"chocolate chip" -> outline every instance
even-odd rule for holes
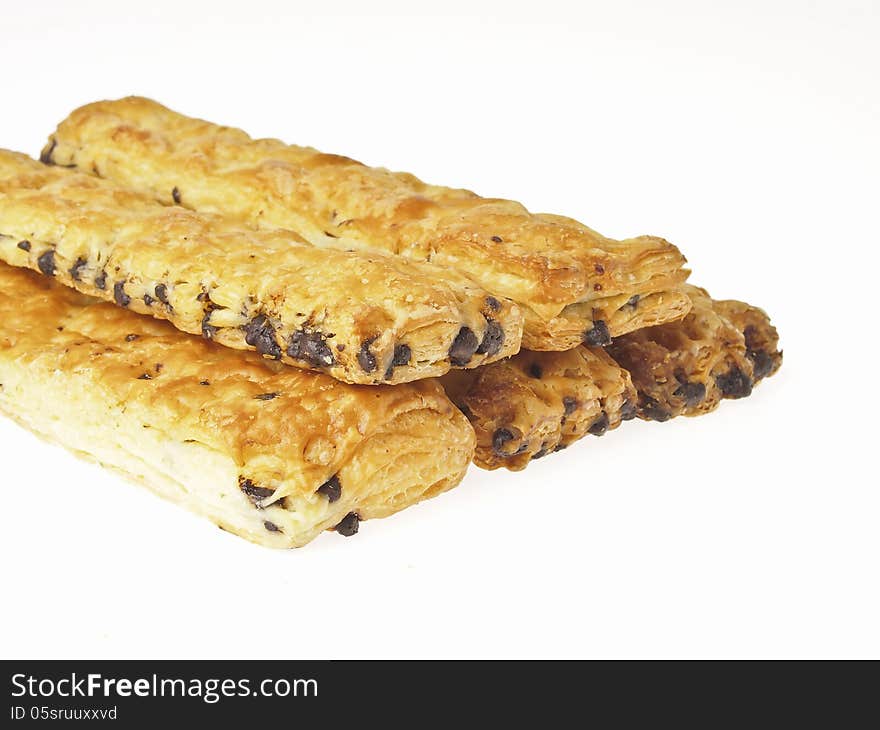
[[[152,380],[152,376],[148,373],[144,373],[137,378],[140,380]]]
[[[95,279],[94,284],[97,289],[102,291],[107,289],[106,288],[107,275],[106,271],[102,271]]]
[[[600,416],[592,423],[588,430],[591,435],[598,436],[605,434],[609,426],[609,420],[606,412],[602,412]]]
[[[769,353],[764,350],[749,350],[746,354],[753,363],[753,375],[755,381],[761,380],[769,374],[773,368],[773,360]]]
[[[501,308],[501,302],[496,298],[492,296],[488,296],[485,300],[486,305],[492,310],[498,312]]]
[[[746,347],[748,349],[759,349],[759,330],[753,325],[748,325],[743,331]]]
[[[167,292],[167,285],[163,284],[158,284],[155,288],[155,298],[163,304],[168,305],[169,303]]]
[[[149,307],[153,305],[156,301],[153,297],[148,294],[144,294],[143,299],[145,305]]]
[[[87,264],[87,260],[83,257],[79,257],[69,271],[71,278],[75,281],[81,281],[81,275],[82,271]]]
[[[274,327],[266,316],[261,314],[256,317],[242,327],[245,334],[245,340],[247,344],[254,347],[259,354],[270,357],[276,360],[280,359],[282,355],[281,348],[277,342],[276,337],[276,332]]]
[[[496,354],[501,350],[505,337],[502,327],[495,321],[487,318],[487,327],[482,341],[476,351],[477,354],[483,354],[491,356]]]
[[[360,519],[356,512],[351,512],[336,526],[335,530],[341,535],[348,537],[355,535],[358,532]]]
[[[621,420],[626,421],[634,419],[637,414],[637,407],[628,397],[624,402],[621,408]]]
[[[716,383],[725,397],[735,399],[745,397],[751,394],[752,388],[752,380],[738,367],[734,366],[729,372],[715,377]]]
[[[179,189],[175,186],[172,190],[172,198],[175,204],[180,205],[181,201],[181,195]]]
[[[395,346],[393,355],[392,364],[394,367],[408,365],[411,358],[411,348],[405,344],[399,344]]]
[[[527,373],[529,377],[537,379],[542,379],[543,371],[540,365],[536,363],[532,363],[527,369]]]
[[[53,137],[47,146],[42,150],[39,158],[41,163],[49,165],[53,165],[54,163],[52,155],[57,145],[57,142]]]
[[[601,264],[596,264],[594,267],[595,272],[600,275],[604,274],[605,273],[605,269],[603,265]]]
[[[274,523],[270,521],[264,521],[264,526],[266,530],[272,532],[281,533],[284,531]]]
[[[514,435],[508,428],[500,428],[493,433],[492,442],[492,447],[495,454],[499,456],[508,456],[504,451],[505,444],[515,439]]]
[[[127,334],[125,338],[126,343],[127,342],[131,342],[136,340],[139,339],[139,335],[135,334]]]
[[[321,332],[296,331],[292,336],[289,343],[287,353],[292,358],[305,361],[313,367],[328,367],[335,364],[335,358],[331,348],[327,345],[325,337]]]
[[[635,294],[627,301],[625,306],[628,306],[633,308],[637,307],[638,304],[641,298],[639,294]]]
[[[684,398],[686,406],[690,408],[694,407],[704,400],[706,393],[706,388],[705,384],[697,382],[683,382],[673,393],[676,397]]]
[[[274,490],[268,488],[260,487],[254,484],[252,480],[248,479],[240,478],[239,483],[240,489],[256,504],[270,497],[274,494]]]
[[[611,342],[610,334],[606,324],[603,320],[596,320],[593,327],[585,332],[583,338],[584,343],[588,345],[595,346],[606,345]]]
[[[649,396],[644,396],[641,406],[641,412],[644,419],[662,422],[668,421],[673,416],[669,411],[661,406],[657,400]]]
[[[114,299],[119,306],[126,307],[130,304],[131,298],[124,290],[125,282],[117,282],[114,286]]]
[[[279,394],[274,392],[265,393],[254,396],[255,400],[266,401],[273,400],[279,396]]]
[[[206,380],[202,380],[199,384],[202,386],[210,386],[210,381]]]
[[[202,336],[206,339],[213,340],[218,331],[218,328],[209,324],[210,319],[213,311],[209,309],[205,313],[201,322],[201,326]]]
[[[31,251],[31,243],[27,240],[22,240],[17,244],[17,248],[27,252]]]
[[[386,372],[385,379],[391,379],[393,375],[393,371],[395,367],[405,366],[409,364],[412,355],[410,346],[403,344],[398,344],[395,347],[391,363]]]
[[[376,337],[373,337],[363,341],[357,357],[358,362],[363,371],[369,373],[375,371],[377,364],[376,358],[370,350],[371,344],[375,341]]]
[[[765,377],[772,371],[774,363],[771,355],[762,346],[760,332],[754,325],[748,325],[743,332],[747,349],[747,356],[753,363],[753,371],[754,380],[757,381]]]
[[[39,269],[45,276],[54,276],[56,270],[55,261],[55,250],[49,250],[38,257],[37,264]]]
[[[569,396],[565,396],[562,401],[564,408],[564,412],[566,416],[571,415],[578,407],[578,402],[575,397]]]
[[[327,497],[329,503],[334,503],[341,497],[342,487],[338,475],[334,475],[333,477],[319,487],[316,492]]]
[[[449,352],[450,361],[452,365],[460,367],[467,365],[478,348],[480,344],[474,332],[469,328],[465,326],[460,329],[451,346]]]
[[[496,243],[501,243],[504,241],[503,240],[500,236],[494,235],[491,238],[492,241]]]

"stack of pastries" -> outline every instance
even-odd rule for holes
[[[685,258],[673,244],[652,236],[613,241],[567,217],[531,213],[519,204],[425,183],[414,177],[270,139],[253,140],[242,131],[183,116],[145,98],[128,98],[81,107],[58,126],[38,160],[0,150],[0,397],[0,410],[37,433],[125,474],[250,541],[273,547],[300,547],[327,529],[353,536],[362,520],[386,516],[458,485],[469,465],[517,470],[588,435],[600,436],[634,417],[658,421],[710,412],[725,398],[742,398],[782,364],[776,331],[763,311],[738,301],[716,301],[686,280]]]

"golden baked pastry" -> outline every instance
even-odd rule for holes
[[[84,296],[45,277],[0,263],[0,410],[43,437],[119,471],[243,538],[270,547],[300,547],[328,528],[353,535],[360,520],[387,516],[458,485],[474,453],[473,429],[433,380],[393,387],[348,385],[321,374],[289,368],[249,352],[238,352],[182,333],[170,325]]]
[[[135,311],[171,321],[178,328],[237,349],[253,349],[264,356],[301,368],[316,369],[351,383],[399,383],[440,375],[453,367],[473,367],[519,351],[523,318],[516,304],[490,294],[461,275],[378,252],[371,253],[317,248],[289,230],[256,230],[230,218],[162,205],[146,195],[126,190],[92,176],[59,167],[50,167],[16,153],[0,150],[0,260],[37,270],[81,291]]]
[[[581,346],[565,352],[544,352],[522,351],[514,357],[475,370],[451,372],[441,379],[448,395],[470,420],[477,434],[476,465],[488,469],[503,467],[513,470],[524,469],[531,460],[562,449],[588,434],[600,436],[635,415],[637,396],[628,373],[615,363],[602,348]]]
[[[565,447],[587,434],[600,435],[637,415],[647,420],[665,420],[680,415],[694,416],[713,410],[722,398],[737,398],[749,395],[754,384],[778,370],[782,360],[777,333],[764,312],[739,301],[713,301],[703,289],[687,287],[694,306],[685,319],[621,336],[605,349],[582,346],[564,353],[522,351],[513,357],[475,370],[451,372],[441,379],[448,395],[470,420],[478,436],[475,463],[483,468],[521,470],[533,459]]]
[[[523,347],[534,350],[567,350],[581,343],[600,345],[625,332],[681,318],[690,304],[680,288],[687,275],[682,254],[666,240],[645,236],[622,241],[605,238],[575,220],[553,215],[533,214],[514,201],[481,198],[472,192],[425,184],[412,175],[369,167],[350,159],[269,139],[253,140],[242,131],[182,116],[148,99],[134,98],[95,103],[74,111],[58,128],[41,155],[44,162],[77,168],[151,194],[165,204],[177,203],[196,210],[234,215],[258,227],[293,228],[317,246],[382,250],[419,261],[429,261],[464,274],[494,294],[510,298],[522,306],[526,319]]]
[[[693,304],[691,311],[683,320],[634,332],[615,340],[607,349],[610,355],[629,372],[638,391],[638,413],[643,419],[663,421],[679,415],[699,415],[715,409],[723,398],[735,399],[749,396],[755,383],[779,370],[783,356],[778,347],[778,335],[764,311],[739,301],[714,301],[704,289],[688,285],[686,290]]]

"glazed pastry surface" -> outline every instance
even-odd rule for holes
[[[473,367],[514,353],[520,348],[522,317],[515,303],[492,295],[454,272],[384,254],[316,248],[290,230],[257,230],[224,216],[198,213],[178,206],[163,206],[148,196],[69,169],[47,166],[17,153],[0,151],[0,261],[39,271],[81,291],[132,310],[169,321],[182,330],[236,349],[249,349],[298,368],[319,370],[351,384],[400,383],[440,375],[454,367]]]
[[[393,387],[348,385],[324,375],[287,367],[249,352],[236,351],[182,333],[170,325],[85,296],[33,272],[0,263],[0,411],[45,438],[118,471],[247,540],[270,547],[300,547],[328,528],[353,535],[361,520],[387,516],[458,485],[474,454],[474,430],[433,379]],[[86,523],[90,515],[76,515]]]
[[[606,238],[573,219],[547,214],[533,214],[514,201],[484,198],[469,191],[426,184],[410,174],[369,167],[348,158],[269,139],[254,140],[240,130],[186,117],[147,99],[134,97],[82,106],[61,123],[43,152],[43,161],[79,169],[146,192],[165,204],[177,203],[195,210],[233,215],[259,228],[296,229],[315,246],[383,251],[421,262],[428,261],[464,274],[495,295],[510,298],[522,306],[526,321],[522,347],[534,350],[568,350],[580,344],[599,345],[629,331],[681,318],[690,304],[680,287],[687,275],[684,258],[675,246],[660,238],[643,236],[622,241]]]

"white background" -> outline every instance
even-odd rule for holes
[[[425,179],[522,201],[535,210],[568,214],[609,235],[662,234],[683,248],[699,282],[716,296],[741,298],[767,308],[782,333],[784,369],[744,401],[726,403],[712,416],[663,424],[631,423],[600,440],[591,438],[518,474],[473,470],[458,490],[384,521],[367,522],[353,540],[329,533],[301,551],[276,552],[254,547],[0,420],[2,471],[0,653],[3,657],[345,658],[349,657],[880,657],[880,622],[876,355],[880,130],[880,4],[876,2],[449,2],[261,2],[27,2],[3,3],[0,145],[36,154],[56,123],[81,103],[138,92],[193,115],[416,173]]]

